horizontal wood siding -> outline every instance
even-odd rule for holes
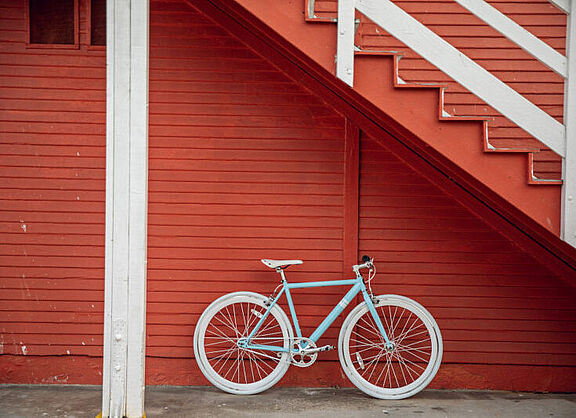
[[[206,384],[193,360],[192,337],[200,313],[216,298],[231,291],[246,290],[269,294],[279,282],[277,274],[260,263],[261,258],[300,258],[306,262],[287,271],[289,281],[337,279],[348,269],[356,248],[375,257],[378,271],[373,287],[377,293],[400,293],[414,298],[428,307],[439,322],[445,341],[445,357],[435,387],[467,387],[469,374],[484,376],[470,387],[542,389],[544,380],[556,382],[545,387],[565,390],[576,362],[575,291],[372,139],[361,137],[359,191],[354,190],[357,164],[354,126],[346,126],[344,118],[220,27],[182,1],[152,1],[151,11],[149,197],[147,311],[147,382],[153,384]],[[104,274],[105,96],[105,51],[86,46],[86,14],[80,11],[80,48],[76,50],[25,49],[25,1],[0,0],[0,61],[0,353],[1,383],[100,383]],[[304,333],[308,335],[343,294],[344,288],[324,288],[293,292]],[[313,369],[291,369],[283,384],[308,386],[349,385],[339,368],[336,352],[328,352]],[[506,374],[530,375],[530,367],[538,366],[540,380],[524,385],[506,378]],[[319,343],[336,344],[338,322]],[[344,242],[343,236],[355,237],[359,220],[359,242]],[[359,193],[359,217],[355,217],[357,199]]]
[[[209,303],[227,292],[246,290],[269,295],[279,282],[279,275],[259,262],[260,258],[303,259],[305,263],[287,270],[288,280],[340,278],[342,266],[344,139],[344,119],[205,17],[179,2],[152,2],[151,22],[150,97],[149,250],[147,356],[193,358],[192,335],[199,316]],[[325,305],[337,303],[342,289],[295,291],[304,332],[309,334],[320,321],[319,314],[329,312]],[[332,331],[329,340],[334,343],[337,335]],[[324,295],[319,304],[317,294]]]
[[[417,174],[374,140],[363,136],[361,141],[360,206],[360,252],[375,257],[378,272],[373,284],[375,293],[401,294],[414,298],[430,310],[440,326],[444,340],[444,363],[453,375],[458,373],[456,365],[465,369],[475,364],[504,365],[576,366],[576,296],[573,288],[541,266],[474,215],[447,196],[439,189]],[[442,374],[444,366],[439,377],[442,384],[448,384],[453,376]]]
[[[1,0],[0,5],[0,333],[0,353],[33,356],[56,355],[77,355],[100,356],[102,351],[104,266],[105,115],[105,52],[87,46],[87,1],[80,1],[80,47],[76,49],[26,48],[26,0]]]
[[[559,121],[563,121],[563,102],[564,82],[562,78],[457,3],[445,0],[424,1],[418,0],[401,0],[394,3],[483,67]],[[444,110],[454,116],[471,116],[489,119],[488,130],[489,142],[493,147],[505,151],[534,150],[534,175],[542,179],[561,179],[561,159],[538,141],[504,117],[500,113],[466,90],[363,15],[359,15],[361,23],[356,34],[355,44],[365,51],[398,52],[402,55],[399,66],[399,77],[407,83],[430,83],[449,86],[444,95],[445,103]],[[559,52],[565,55],[566,14],[546,0],[493,0],[487,2]],[[319,0],[315,2],[318,17],[337,16],[337,0]]]

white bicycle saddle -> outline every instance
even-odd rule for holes
[[[261,262],[265,265],[269,267],[274,269],[278,268],[282,266],[288,266],[292,265],[303,264],[303,260],[280,260],[262,259]]]

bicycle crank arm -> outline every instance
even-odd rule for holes
[[[325,346],[309,349],[305,349],[301,351],[301,354],[306,355],[312,354],[320,352],[329,351],[335,349],[335,347],[330,345],[325,345]]]

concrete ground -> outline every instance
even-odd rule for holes
[[[148,387],[146,395],[146,413],[148,418],[159,417],[310,417],[333,418],[380,417],[492,417],[576,417],[576,394],[540,394],[497,391],[462,391],[426,390],[407,400],[391,401],[373,399],[354,389],[274,388],[258,395],[244,396],[231,395],[209,387]],[[0,417],[95,417],[100,411],[101,394],[99,386],[58,386],[54,385],[38,386],[0,385]]]

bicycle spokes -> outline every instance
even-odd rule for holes
[[[362,377],[372,384],[392,388],[407,386],[420,377],[426,368],[431,358],[431,341],[425,326],[421,319],[408,310],[395,306],[388,306],[376,309],[381,318],[387,334],[393,346],[388,348],[371,315],[369,314],[362,316],[357,323],[350,338],[350,349],[354,359],[354,366],[359,370]]]
[[[208,363],[216,374],[231,382],[242,384],[248,384],[260,381],[270,375],[275,370],[280,358],[276,353],[252,348],[244,348],[240,346],[239,342],[246,338],[250,332],[265,312],[265,308],[249,302],[238,302],[226,306],[214,314],[206,329],[204,340],[204,349]],[[274,316],[270,315],[266,319],[257,332],[251,339],[251,344],[283,345],[284,337],[283,331],[279,323]]]
[[[374,307],[391,344],[387,344],[375,321],[374,316],[366,305],[359,306],[352,311],[343,324],[339,340],[340,360],[344,370],[351,381],[360,389],[369,395],[384,399],[402,399],[413,395],[423,389],[434,377],[440,365],[442,354],[442,340],[438,326],[428,311],[411,299],[395,295],[378,296]]]

